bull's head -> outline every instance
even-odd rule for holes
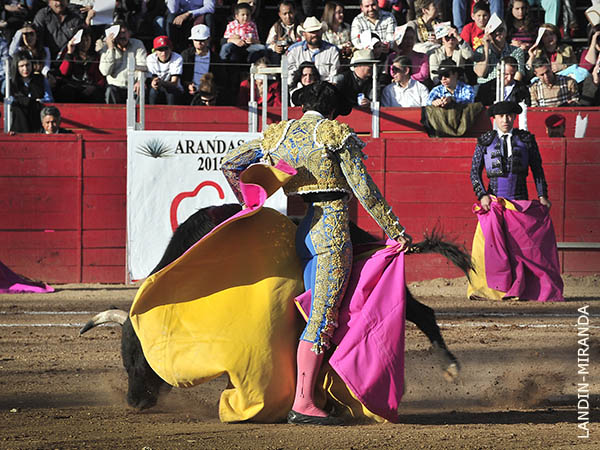
[[[140,342],[133,328],[127,312],[114,309],[99,313],[86,324],[80,331],[80,335],[101,324],[108,323],[119,323],[122,327],[121,350],[123,365],[128,375],[128,382],[127,401],[130,406],[139,410],[153,407],[157,402],[159,395],[163,392],[170,390],[170,385],[160,378],[149,365],[143,353]]]

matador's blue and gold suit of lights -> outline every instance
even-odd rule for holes
[[[309,199],[307,214],[299,225],[296,240],[297,253],[303,261],[305,289],[312,289],[312,305],[309,319],[301,339],[313,344],[312,350],[318,353],[329,347],[331,337],[336,327],[339,304],[345,292],[352,264],[352,245],[350,240],[348,202],[352,192],[390,238],[395,239],[403,235],[404,229],[366,170],[362,149],[365,145],[348,125],[324,118],[319,112],[307,111],[301,119],[286,121],[271,125],[264,133],[263,138],[248,142],[229,152],[224,156],[222,169],[238,200],[243,202],[239,186],[239,176],[249,165],[260,162],[275,165],[282,160],[297,170],[297,174],[283,188],[287,195],[299,194]],[[323,202],[323,193],[330,193]]]

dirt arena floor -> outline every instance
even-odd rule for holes
[[[126,310],[135,293],[135,287],[116,285],[58,285],[55,293],[43,295],[0,295],[0,449],[239,449],[511,449],[600,448],[600,344],[600,277],[566,278],[566,303],[551,304],[524,302],[473,302],[465,299],[465,280],[434,280],[410,285],[417,298],[435,309],[446,342],[463,366],[457,382],[445,382],[424,337],[411,323],[407,327],[406,376],[407,389],[400,411],[400,424],[357,424],[344,427],[303,427],[285,424],[219,423],[216,404],[225,382],[222,378],[192,389],[174,389],[154,408],[141,413],[129,409],[125,401],[126,375],[120,362],[120,327],[101,326],[80,337],[77,331],[92,315],[113,305]],[[584,432],[577,426],[577,389],[582,380],[577,368],[577,329],[578,309],[587,305],[590,316],[590,362],[588,379],[591,409],[590,439],[577,438]]]

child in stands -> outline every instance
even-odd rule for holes
[[[234,13],[234,20],[228,23],[224,36],[227,41],[221,48],[220,56],[223,61],[234,62],[247,62],[252,63],[266,54],[266,47],[260,43],[256,24],[251,19],[251,15],[252,7],[247,3],[239,3],[235,6]]]
[[[481,0],[474,5],[472,15],[471,13],[472,22],[464,26],[460,34],[463,40],[467,42],[472,48],[474,50],[483,44],[482,40],[485,33],[484,30],[490,18],[490,9],[488,3],[485,1]]]

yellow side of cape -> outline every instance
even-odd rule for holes
[[[472,299],[503,300],[505,293],[488,287],[485,266],[485,238],[478,222],[474,236],[472,245],[471,258],[474,270],[470,270],[467,297]],[[506,209],[517,210],[509,200],[501,199]],[[492,196],[493,200],[496,201],[496,197]]]
[[[173,263],[147,279],[138,291],[130,312],[131,321],[150,365],[160,377],[173,386],[190,387],[227,373],[233,386],[222,393],[219,409],[220,419],[227,422],[251,419],[268,422],[283,419],[291,407],[294,394],[295,372],[295,358],[300,326],[292,299],[303,291],[302,271],[294,246],[296,227],[288,218],[269,208],[264,208],[221,225]]]

